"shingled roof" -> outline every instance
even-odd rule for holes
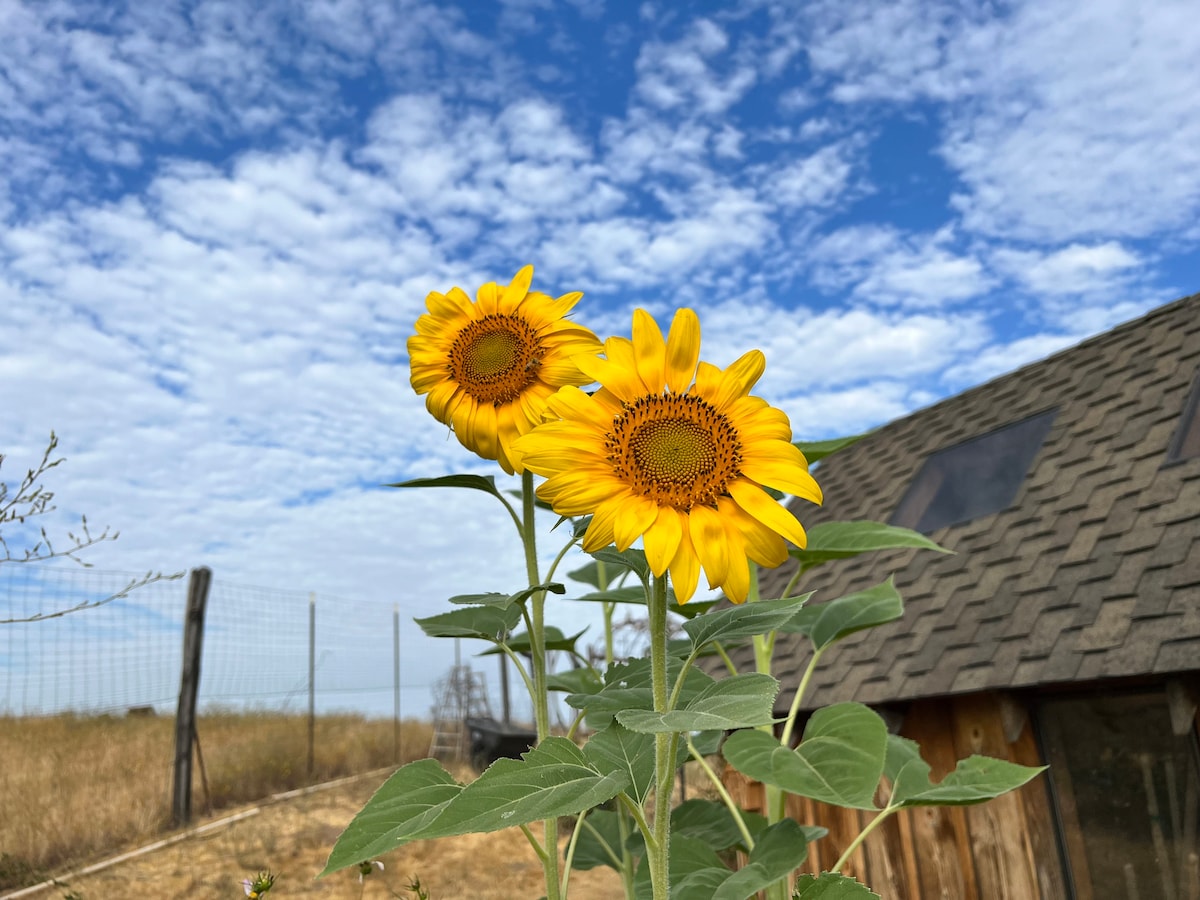
[[[830,563],[810,573],[802,589],[817,588],[816,602],[874,585],[893,572],[907,608],[901,621],[850,637],[825,654],[804,704],[808,708],[851,699],[871,704],[976,691],[1200,669],[1200,456],[1167,465],[1168,450],[1200,367],[1200,297],[1200,293],[1160,308],[1139,319],[883,427],[849,449],[824,460],[816,473],[826,495],[823,509],[796,505],[806,526],[838,518],[888,521],[929,454],[1042,412],[1058,409],[1012,505],[1002,511],[933,531],[930,536],[957,555],[909,551]],[[809,657],[807,640],[781,637],[775,652],[775,674],[784,686],[778,703],[786,709]],[[763,596],[776,596],[792,572],[788,566],[762,573]],[[738,668],[753,668],[746,657]]]

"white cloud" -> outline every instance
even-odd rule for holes
[[[699,19],[693,23],[687,34],[676,43],[648,43],[640,52],[637,63],[638,76],[637,95],[651,106],[663,110],[677,110],[684,107],[688,113],[712,116],[721,115],[742,98],[757,80],[757,71],[750,64],[735,64],[731,72],[724,76],[714,71],[713,58],[726,50],[729,43],[726,33],[710,19]]]
[[[1093,245],[1073,244],[1052,252],[1026,251],[1007,249],[996,250],[993,256],[998,267],[1034,293],[1054,295],[1072,294],[1079,295],[1107,295],[1127,282],[1129,275],[1144,265],[1140,258],[1117,242],[1111,241]]]

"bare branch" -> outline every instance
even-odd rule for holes
[[[0,619],[0,625],[36,622],[50,619],[59,618],[78,611],[95,608],[128,596],[135,589],[161,581],[171,581],[181,579],[186,572],[179,572],[169,575],[148,572],[143,578],[133,580],[121,590],[101,600],[85,601],[71,607],[49,613],[41,613],[28,617],[20,618]]]

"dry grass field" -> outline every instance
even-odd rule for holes
[[[170,823],[170,791],[173,761],[174,723],[171,717],[63,716],[35,718],[0,717],[0,891],[40,881],[51,873],[80,865],[159,838]],[[307,773],[307,718],[271,713],[218,713],[199,716],[197,730],[207,778],[207,791],[197,768],[193,793],[195,813],[200,817],[307,784],[322,782],[424,757],[431,737],[428,724],[406,721],[401,731],[400,760],[395,760],[392,722],[349,716],[329,716],[317,718],[313,773]]]

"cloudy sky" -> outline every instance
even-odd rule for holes
[[[761,391],[790,414],[797,438],[822,438],[876,426],[1200,288],[1200,28],[1189,0],[1111,0],[666,3],[570,0],[434,3],[369,0],[113,3],[0,1],[0,451],[10,456],[6,479],[35,459],[53,428],[69,461],[52,476],[63,528],[82,514],[123,534],[89,556],[99,568],[173,571],[207,563],[224,580],[326,592],[428,616],[456,592],[517,588],[522,572],[505,515],[489,498],[380,489],[384,482],[463,471],[487,472],[433,421],[409,387],[405,341],[429,291],[507,279],[526,262],[536,265],[535,289],[586,292],[576,317],[602,335],[627,332],[636,305],[666,318],[680,304],[700,311],[706,359],[722,366],[753,346],[769,357]],[[449,663],[451,649],[407,633],[404,647],[434,671]]]

